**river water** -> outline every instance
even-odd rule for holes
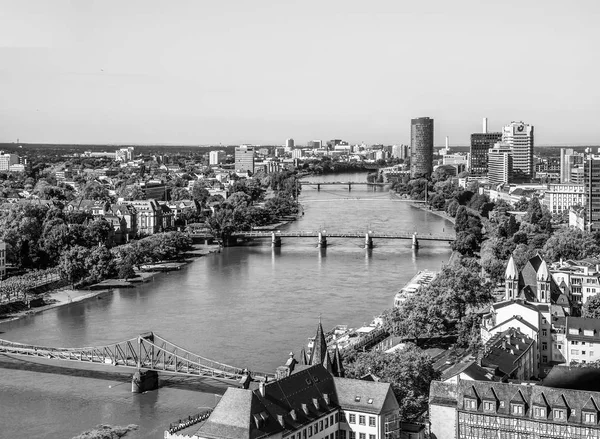
[[[39,345],[67,347],[100,346],[131,338],[150,329],[165,338],[200,355],[235,366],[271,372],[285,362],[290,351],[297,353],[314,334],[320,315],[325,329],[341,324],[357,327],[366,324],[392,304],[394,295],[419,269],[438,269],[451,253],[447,243],[423,242],[416,253],[408,240],[376,240],[374,250],[363,249],[363,240],[330,238],[327,249],[317,249],[315,238],[283,239],[283,247],[272,250],[269,239],[242,247],[225,248],[222,252],[197,259],[182,270],[158,276],[152,281],[133,289],[116,290],[99,298],[51,310],[15,321],[0,324],[0,338]],[[184,390],[185,384],[176,384],[142,395],[130,395],[126,378],[97,374],[90,378],[65,373],[56,367],[28,370],[27,364],[18,362],[0,370],[0,437],[46,437],[69,438],[100,423],[119,424],[140,423],[141,431],[131,437],[159,438],[169,422],[197,412],[199,407],[214,405],[215,393],[223,393],[208,383],[206,393]],[[320,190],[304,185],[300,199],[305,214],[298,220],[284,227],[290,230],[392,233],[403,231],[416,231],[421,234],[448,232],[453,225],[443,219],[399,201],[384,188],[353,187],[349,193],[347,186],[322,186]],[[365,181],[365,173],[319,176],[318,181]]]

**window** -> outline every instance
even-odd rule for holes
[[[375,427],[376,425],[376,418],[373,416],[369,416],[369,426],[371,427]]]
[[[579,351],[575,349],[572,349],[571,351],[571,355],[579,355]]]
[[[352,431],[350,431],[349,434],[349,439],[356,439],[356,433]]]
[[[547,342],[542,342],[542,350],[547,350]]]
[[[582,350],[581,354],[584,355],[586,355],[586,351],[584,351]]]
[[[511,410],[512,414],[517,415],[523,415],[523,405],[521,404],[511,404]]]
[[[314,427],[310,426],[308,428],[308,436],[311,437],[313,433],[313,428]]]
[[[363,415],[359,415],[359,425],[366,425],[366,417]]]
[[[346,430],[343,430],[343,429],[339,431],[340,435],[339,433],[339,439],[346,439]]]
[[[556,420],[562,420],[566,419],[565,410],[561,409],[554,409],[553,412],[553,418]]]
[[[373,434],[369,434],[369,439],[375,439],[376,436]]]
[[[327,428],[329,427],[329,418],[325,418],[325,423],[324,427]]]
[[[534,407],[534,416],[537,418],[544,418],[546,415],[546,409],[542,407]]]
[[[587,423],[595,423],[596,421],[596,414],[594,413],[584,412],[584,422]]]
[[[543,336],[547,336],[547,329],[542,329],[542,334]]]
[[[589,356],[593,356],[594,355],[594,351],[589,351]]]
[[[464,404],[465,408],[470,409],[476,409],[477,407],[476,400],[468,398],[465,398],[464,400]]]
[[[303,439],[306,439],[307,437],[307,429],[304,429],[303,432]]]
[[[562,350],[563,347],[562,344],[557,344],[557,348],[560,350]]]
[[[543,355],[545,356],[542,356],[542,361],[543,363],[547,363],[548,361],[548,360],[547,356]]]
[[[489,401],[485,401],[483,404],[485,412],[486,411],[494,411],[495,405],[494,403]]]
[[[352,424],[356,423],[356,415],[354,414],[350,414],[349,417],[349,423],[353,423]]]
[[[322,431],[323,429],[323,420],[320,420],[319,425],[319,430]]]
[[[359,439],[366,439],[366,433],[359,433]]]

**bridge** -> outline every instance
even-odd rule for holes
[[[128,340],[104,346],[76,348],[64,348],[48,347],[18,343],[0,339],[0,354],[14,355],[84,363],[100,364],[136,369],[132,381],[132,392],[138,393],[158,388],[158,372],[180,375],[231,381],[238,381],[251,375],[260,379],[272,379],[274,374],[258,372],[251,372],[246,369],[232,366],[202,357],[172,343],[152,332],[147,332]]]
[[[352,186],[359,185],[364,185],[368,187],[372,186],[373,187],[382,187],[391,183],[361,182],[343,181],[323,182],[319,182],[307,181],[299,180],[300,185],[305,186],[316,186],[319,192],[322,186],[331,185],[341,185],[348,186],[348,190],[351,192]]]

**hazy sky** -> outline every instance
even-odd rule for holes
[[[487,115],[492,131],[515,119],[535,125],[537,144],[600,144],[600,25],[600,0],[429,0],[425,1],[285,0],[196,0],[192,1],[116,0],[0,0],[0,141],[110,143],[283,143],[288,136],[302,144],[311,139],[341,138],[352,142],[383,143],[409,143],[410,118],[425,116],[434,117],[436,144],[443,144],[446,135],[452,144],[469,144],[469,133],[481,130],[481,118]]]

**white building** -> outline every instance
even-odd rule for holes
[[[489,150],[488,157],[488,176],[490,185],[495,186],[501,184],[505,184],[510,182],[512,176],[513,164],[513,150],[508,144],[502,143],[497,143]]]
[[[209,154],[209,164],[212,165],[217,165],[222,163],[225,158],[225,152],[221,150],[217,150],[219,151],[210,151]]]
[[[134,147],[125,147],[127,148],[122,148],[118,149],[115,153],[115,161],[128,162],[132,160],[133,160],[134,154]]]
[[[241,145],[235,148],[235,168],[236,172],[247,172],[254,173],[254,165],[255,159],[254,152],[254,147],[246,145]]]
[[[296,148],[298,149],[293,149],[291,153],[293,159],[298,159],[303,157],[303,150],[300,148]]]
[[[10,171],[11,166],[19,164],[19,156],[16,154],[5,153],[4,151],[0,151],[0,171]]]
[[[534,143],[534,127],[522,122],[512,122],[502,128],[502,142],[508,145],[512,148],[513,166],[513,171],[520,171],[526,176],[532,177],[534,173],[533,153]]]
[[[549,184],[544,196],[544,204],[552,214],[559,214],[568,211],[571,206],[584,206],[584,184]]]

